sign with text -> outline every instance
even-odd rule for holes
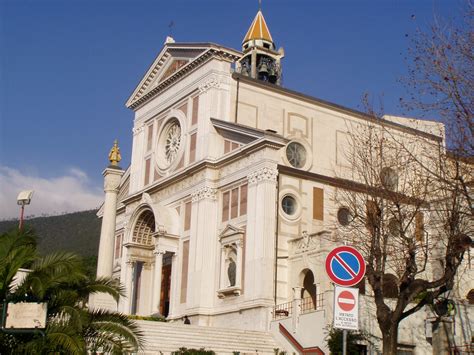
[[[5,328],[30,329],[40,329],[46,327],[47,303],[39,303],[21,302],[19,303],[8,303],[7,310],[7,315],[6,319]]]
[[[358,318],[359,302],[359,290],[355,288],[350,288],[335,286],[334,305],[334,328],[353,330],[358,330],[359,316]]]

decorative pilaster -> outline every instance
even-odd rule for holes
[[[304,287],[295,286],[297,287],[293,287],[293,304],[292,325],[292,329],[293,333],[296,333],[297,331],[298,326],[299,322],[299,318],[301,311],[301,303],[302,299],[301,296],[303,288]]]
[[[246,269],[253,271],[246,274],[244,288],[246,293],[251,293],[250,297],[261,300],[268,303],[273,302],[274,278],[275,235],[276,217],[278,212],[276,207],[277,195],[276,187],[277,185],[278,171],[275,165],[269,166],[265,166],[255,170],[248,175],[248,199],[247,222],[246,251]]]
[[[192,193],[192,209],[191,218],[189,266],[188,273],[188,294],[187,303],[188,307],[212,307],[215,296],[215,292],[214,276],[218,271],[216,263],[216,244],[218,239],[217,232],[217,190],[209,186],[202,186]]]

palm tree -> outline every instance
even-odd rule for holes
[[[66,252],[58,252],[42,257],[38,256],[36,250],[36,239],[33,233],[14,231],[0,235],[0,297],[7,302],[48,302],[47,325],[43,335],[37,334],[0,334],[0,353],[23,353],[40,354],[45,353],[68,354],[83,354],[88,351],[93,353],[97,352],[120,353],[136,351],[143,340],[143,336],[134,322],[122,314],[104,310],[90,310],[87,305],[88,299],[91,294],[102,292],[109,294],[116,300],[123,294],[123,288],[114,280],[107,278],[90,279],[86,274],[82,261],[77,255]],[[25,278],[14,287],[14,278],[21,266],[29,269]]]

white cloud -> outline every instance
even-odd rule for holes
[[[66,212],[71,212],[91,209],[99,207],[103,200],[103,193],[100,188],[91,184],[86,173],[77,168],[71,168],[65,175],[52,178],[44,178],[39,176],[27,175],[15,169],[4,166],[0,166],[0,219],[11,218],[15,218],[19,216],[19,208],[16,203],[17,196],[20,191],[32,189],[34,193],[32,201],[30,205],[26,207],[25,212],[26,216],[34,215],[39,216],[43,214],[56,214]]]

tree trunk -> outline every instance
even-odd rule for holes
[[[397,353],[398,335],[398,323],[393,323],[391,321],[389,325],[386,330],[382,330],[383,348],[383,355],[396,355]]]

